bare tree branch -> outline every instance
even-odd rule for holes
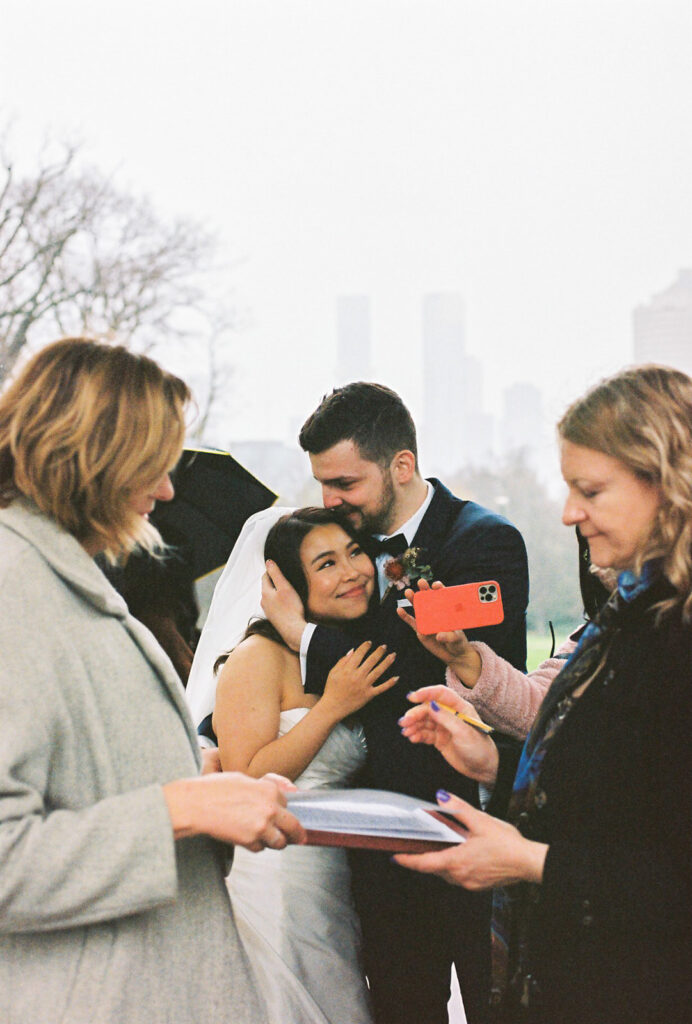
[[[210,281],[214,272],[215,240],[197,223],[180,220],[168,224],[159,218],[149,201],[122,191],[95,169],[83,166],[78,145],[47,146],[33,174],[21,176],[8,153],[7,132],[0,134],[0,386],[25,349],[31,350],[60,334],[87,333],[116,338],[143,351],[175,342],[194,353],[195,368],[207,361],[210,377],[202,424],[203,429],[227,375],[216,348],[231,328],[234,317],[223,302],[210,296]]]
[[[230,367],[219,359],[219,351],[224,338],[237,329],[236,319],[223,318],[211,323],[207,339],[207,349],[208,371],[207,376],[209,383],[207,392],[199,409],[199,414],[192,433],[193,438],[200,441],[207,435],[213,413],[218,406],[220,400],[226,392],[233,372]]]

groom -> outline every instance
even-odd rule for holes
[[[380,384],[357,382],[331,392],[306,421],[298,439],[310,458],[314,478],[321,484],[325,507],[341,507],[356,526],[373,535],[382,602],[367,620],[367,635],[398,652],[394,670],[401,678],[397,685],[361,710],[368,751],[365,785],[397,791],[432,801],[438,788],[445,788],[478,806],[478,785],[453,771],[432,747],[409,744],[401,735],[397,721],[408,708],[406,692],[423,685],[444,683],[444,665],[427,652],[396,613],[403,592],[389,586],[383,567],[398,553],[412,547],[421,549],[416,563],[431,565],[433,578],[449,585],[493,579],[500,585],[505,615],[503,624],[469,632],[470,638],[484,641],[516,667],[526,668],[525,611],[529,593],[526,551],[520,534],[506,519],[470,501],[459,500],[436,479],[424,480],[418,468],[415,424],[399,396]],[[377,1024],[446,1024],[452,962],[456,966],[468,1024],[484,1024],[489,986],[490,896],[450,886],[439,878],[405,871],[382,854],[362,851],[353,856],[354,895],[362,924],[365,962]],[[301,601],[273,563],[268,563],[262,598],[263,611],[305,663],[305,688],[320,694],[330,667],[354,644],[354,637],[327,626],[306,625]]]

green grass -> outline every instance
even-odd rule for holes
[[[552,640],[549,633],[541,634],[529,631],[527,635],[527,671],[531,671],[536,668],[539,664],[549,656],[551,648]],[[561,640],[559,636],[556,639],[556,646],[559,646]]]
[[[542,633],[529,630],[527,634],[527,671],[533,671],[541,662],[549,657],[551,651],[552,639],[548,630]],[[575,627],[574,624],[554,623],[555,633],[555,649],[559,648],[566,640]]]

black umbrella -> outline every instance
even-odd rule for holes
[[[170,502],[158,502],[149,519],[158,528],[165,542],[178,546],[182,537],[185,557],[191,565],[193,578],[198,579],[224,565],[246,520],[255,513],[271,506],[278,496],[257,479],[227,452],[209,448],[185,448],[172,476],[176,495]]]

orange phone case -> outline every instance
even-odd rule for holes
[[[413,604],[417,630],[422,634],[429,634],[460,629],[467,630],[498,624],[503,621],[504,615],[499,584],[494,580],[465,584],[439,589],[415,592],[413,599]]]

